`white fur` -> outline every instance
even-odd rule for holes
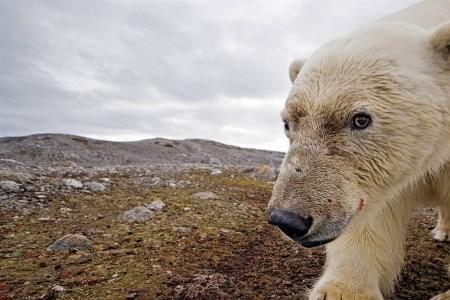
[[[450,240],[450,163],[450,118],[450,65],[444,66],[437,64],[427,52],[433,47],[436,52],[436,61],[450,49],[450,23],[443,22],[450,20],[450,0],[435,0],[422,3],[416,7],[387,18],[381,22],[332,42],[320,49],[305,65],[305,72],[310,68],[314,68],[320,59],[330,53],[344,53],[349,51],[363,55],[370,55],[368,51],[375,51],[393,59],[397,63],[413,73],[430,74],[437,84],[437,89],[433,91],[421,91],[420,86],[411,86],[417,93],[431,93],[436,96],[431,99],[445,109],[441,122],[445,123],[445,129],[436,135],[436,142],[432,145],[420,145],[421,148],[429,146],[427,158],[417,168],[418,172],[402,186],[390,191],[385,191],[386,203],[382,208],[374,211],[369,220],[353,220],[342,236],[327,246],[327,259],[325,272],[315,285],[310,296],[310,300],[323,299],[331,300],[340,299],[381,299],[392,291],[403,261],[406,230],[413,208],[419,205],[439,207],[439,218],[436,227],[433,231],[434,238],[439,241]],[[450,300],[450,290],[433,298],[433,300]],[[424,18],[424,12],[434,8],[439,10],[434,11],[433,20]],[[386,36],[386,30],[402,32],[402,38],[396,41],[395,34]],[[405,32],[410,31],[410,39]],[[432,47],[425,47],[428,42]],[[428,116],[434,118],[439,116]]]
[[[376,206],[371,212],[355,217],[338,239],[327,245],[327,258],[325,271],[311,292],[310,299],[345,300],[381,299],[392,291],[404,258],[404,243],[408,224],[413,208],[421,205],[438,207],[439,219],[433,233],[435,239],[441,241],[450,240],[450,59],[450,21],[450,0],[429,0],[384,19],[379,22],[324,45],[304,64],[297,61],[290,67],[290,77],[294,83],[290,98],[299,101],[297,96],[311,77],[312,73],[324,64],[324,59],[337,54],[352,57],[367,57],[374,53],[379,57],[393,62],[403,73],[395,74],[399,79],[405,74],[405,81],[400,84],[414,95],[404,107],[414,109],[421,107],[417,120],[422,120],[420,124],[408,124],[408,119],[400,114],[399,118],[405,118],[406,125],[417,129],[418,140],[423,141],[414,149],[403,149],[399,155],[411,155],[411,161],[416,162],[410,167],[406,158],[401,166],[405,171],[403,181],[390,184],[389,188],[374,189],[367,191],[369,199],[368,205]],[[296,204],[285,202],[274,196],[271,205],[290,207]],[[450,300],[450,291],[437,296],[432,300]],[[281,175],[286,177],[288,167],[285,162]],[[280,191],[284,188],[282,180],[274,187]]]

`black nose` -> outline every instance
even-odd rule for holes
[[[287,235],[291,238],[295,240],[302,237],[307,233],[313,222],[313,218],[311,216],[304,218],[291,211],[282,209],[274,209],[269,212],[269,223],[277,226]]]

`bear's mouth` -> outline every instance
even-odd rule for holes
[[[293,240],[299,243],[303,246],[307,248],[311,248],[321,246],[331,242],[338,238],[345,228],[349,221],[347,218],[328,218],[323,220],[319,223],[316,223],[306,235],[299,237],[292,238]]]
[[[312,248],[324,245],[335,240],[338,236],[339,235],[333,236],[329,236],[321,234],[315,235],[317,234],[313,234],[309,235],[304,237],[304,238],[297,240],[296,241],[302,245],[304,247],[308,248]]]

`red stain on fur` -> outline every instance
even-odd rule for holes
[[[365,202],[364,204],[364,199],[361,198],[359,202],[359,205],[357,210],[358,212],[362,210],[364,206]]]

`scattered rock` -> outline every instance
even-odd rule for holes
[[[56,292],[63,292],[67,289],[62,286],[58,285],[57,285],[53,285],[52,290]]]
[[[154,186],[158,186],[160,185],[162,181],[160,177],[153,177],[150,182],[151,185]]]
[[[64,184],[68,187],[73,188],[82,188],[83,186],[83,184],[79,181],[75,179],[69,178],[64,180]]]
[[[118,249],[120,248],[120,244],[116,242],[113,243],[108,245],[107,245],[103,248],[106,250]]]
[[[191,183],[190,181],[186,181],[182,180],[180,181],[179,181],[175,183],[175,187],[180,188],[184,188],[192,184]]]
[[[177,188],[177,184],[175,179],[170,179],[168,182],[168,186],[172,188]]]
[[[106,190],[106,186],[101,183],[97,182],[87,182],[84,184],[86,188],[93,192],[102,192]]]
[[[83,235],[79,234],[67,234],[50,245],[46,250],[54,252],[65,251],[71,252],[74,251],[88,251],[92,250],[92,245],[89,239]]]
[[[60,210],[62,213],[68,213],[72,211],[72,209],[67,207],[61,207]]]
[[[45,291],[45,292],[40,295],[36,297],[35,298],[35,299],[44,300],[54,300],[58,298],[58,292],[54,291],[54,290],[50,288]]]
[[[23,163],[13,159],[0,159],[0,166],[12,167],[13,166],[19,165],[23,166],[24,165]]]
[[[156,200],[154,201],[148,205],[147,204],[147,208],[153,211],[158,211],[163,209],[166,205],[162,200]]]
[[[0,181],[0,189],[6,192],[18,192],[20,189],[20,185],[17,183],[13,181],[7,180],[3,180],[5,181]]]
[[[242,169],[242,172],[245,173],[251,173],[255,171],[255,167],[246,167]]]
[[[140,222],[145,222],[153,218],[154,214],[154,212],[148,208],[143,206],[138,206],[134,208],[127,211],[122,214],[122,220],[125,221],[129,223]]]
[[[34,177],[30,172],[30,170],[25,170],[29,167],[27,166],[21,166],[22,171],[13,171],[14,168],[10,167],[6,167],[6,169],[2,169],[5,167],[0,164],[0,180],[6,180],[13,181],[19,184],[22,183],[30,183],[30,181],[33,181]]]
[[[211,200],[220,198],[214,193],[209,191],[206,192],[199,192],[192,195],[191,197],[195,199],[206,200]]]
[[[225,234],[241,234],[243,233],[234,230],[223,228],[219,229],[219,232]]]
[[[178,227],[173,227],[173,231],[175,232],[184,233],[189,233],[193,230],[191,229],[193,228],[180,226]]]
[[[220,160],[216,158],[212,157],[211,157],[209,161],[209,164],[219,166],[222,164]]]
[[[213,171],[209,174],[214,175],[216,175],[214,176],[222,174],[222,171],[218,169],[213,169]]]
[[[138,295],[138,293],[136,292],[131,292],[127,294],[126,299],[135,299]]]

